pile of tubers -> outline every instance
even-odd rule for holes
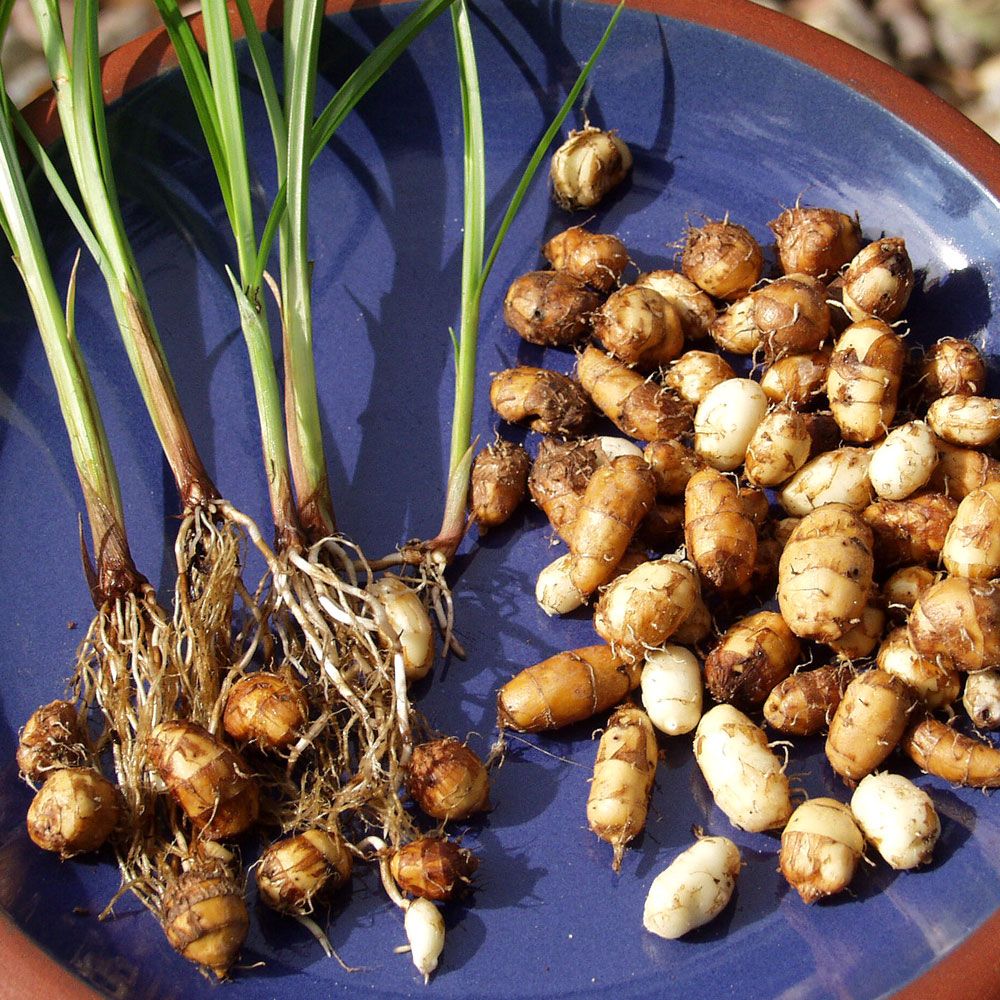
[[[726,218],[688,229],[677,270],[654,270],[626,283],[630,255],[619,239],[574,225],[542,246],[549,267],[516,278],[503,303],[506,324],[527,342],[576,352],[574,374],[521,366],[494,375],[490,401],[502,421],[542,434],[532,458],[523,446],[500,438],[478,455],[473,472],[472,515],[482,534],[506,522],[529,493],[568,549],[538,574],[536,598],[547,615],[566,615],[590,604],[597,642],[527,667],[500,688],[496,699],[500,729],[542,733],[611,712],[599,741],[587,809],[589,828],[610,846],[616,872],[628,844],[643,830],[662,741],[693,733],[694,758],[717,806],[737,830],[781,833],[780,871],[808,904],[847,888],[868,843],[892,868],[909,869],[929,861],[941,827],[931,796],[892,768],[900,756],[952,784],[1000,787],[1000,750],[975,730],[1000,726],[1000,465],[993,450],[1000,437],[1000,400],[985,396],[986,361],[973,343],[947,336],[926,350],[910,346],[903,316],[915,279],[904,240],[893,235],[865,243],[858,220],[838,210],[795,205],[771,222],[780,274],[766,278],[764,251],[749,231]],[[722,912],[740,869],[738,850],[726,837],[705,837],[684,853],[651,885],[644,918],[647,930],[676,938]],[[777,742],[825,735],[826,761],[843,783],[844,797],[805,799],[791,786]]]

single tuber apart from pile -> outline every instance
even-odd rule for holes
[[[528,477],[532,461],[522,446],[499,438],[476,455],[471,474],[470,491],[471,513],[481,535],[507,522],[526,497]]]
[[[27,830],[30,838],[41,849],[57,853],[63,859],[97,850],[106,843],[121,820],[123,812],[121,798],[116,787],[92,768],[60,768],[50,771],[30,804],[27,815]]]
[[[553,197],[557,205],[567,210],[580,210],[593,208],[626,178],[632,167],[633,161],[631,152],[615,131],[605,131],[589,125],[580,130],[574,130],[552,156],[550,169]]]
[[[394,852],[390,860],[390,872],[402,891],[433,901],[447,901],[457,898],[469,890],[472,878],[478,868],[479,863],[473,851],[459,847],[455,842],[443,837],[432,836],[418,839],[405,844]]]
[[[529,428],[540,433],[575,437],[586,428],[593,418],[593,410],[585,392],[577,382],[558,372],[530,366],[519,366],[494,374],[490,388],[490,401],[493,408],[503,420],[513,423],[527,423]]]
[[[426,815],[442,820],[461,820],[490,809],[488,772],[479,757],[466,745],[451,736],[422,743],[414,747],[407,771],[407,789],[415,802]]]
[[[338,832],[314,828],[271,844],[263,853],[256,871],[259,898],[269,907],[283,913],[305,915],[310,914],[318,901],[347,884],[351,877],[353,861],[349,848]]]
[[[86,737],[74,705],[67,701],[57,700],[38,708],[29,718],[20,734],[16,756],[17,765],[22,775],[30,781],[41,781],[53,770],[83,766],[87,761],[88,754]]]
[[[507,325],[528,343],[546,347],[566,347],[579,340],[589,332],[591,316],[600,304],[601,297],[572,274],[562,271],[533,271],[516,278],[507,291],[504,302],[504,319]]]

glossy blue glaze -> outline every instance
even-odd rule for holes
[[[346,974],[296,925],[257,910],[242,962],[264,966],[236,973],[239,996],[566,997],[610,993],[623,997],[875,997],[899,987],[968,934],[1000,903],[1000,807],[995,800],[918,776],[942,812],[943,832],[932,866],[914,874],[863,865],[850,898],[806,908],[777,874],[776,837],[733,833],[694,767],[687,737],[666,743],[647,832],[626,855],[620,877],[610,871],[610,850],[586,829],[584,806],[595,748],[589,724],[537,742],[561,761],[516,742],[494,781],[494,811],[464,835],[483,860],[473,903],[448,908],[449,934],[440,969],[426,989],[407,958],[391,951],[404,941],[401,919],[368,873],[332,914],[329,937],[345,961],[364,970]],[[916,339],[967,335],[982,343],[999,294],[997,205],[957,164],[881,108],[809,68],[736,37],[644,13],[626,12],[593,80],[587,111],[593,122],[619,129],[636,154],[633,179],[592,221],[622,237],[639,267],[668,266],[687,219],[728,212],[766,242],[766,222],[797,198],[859,211],[866,235],[902,234],[922,275],[909,314]],[[458,319],[461,200],[461,122],[450,25],[441,19],[368,97],[316,164],[312,190],[317,362],[335,502],[342,528],[374,555],[436,529],[442,504],[451,398],[449,327]],[[12,766],[16,732],[34,707],[58,695],[91,612],[76,553],[77,488],[53,391],[16,273],[4,264],[0,364],[0,614],[6,646],[0,704],[0,903],[53,954],[97,985],[130,998],[210,996],[214,989],[168,948],[153,920],[130,898],[118,903],[114,921],[94,919],[118,884],[108,857],[62,864],[29,844],[22,821],[30,796]],[[249,372],[222,264],[229,259],[220,200],[176,74],[132,94],[114,113],[114,150],[130,229],[195,435],[222,490],[262,523],[267,517]],[[468,661],[449,661],[419,692],[422,711],[485,754],[493,736],[495,691],[513,672],[554,652],[594,641],[586,616],[550,622],[532,600],[534,576],[555,554],[541,516],[532,509],[479,543],[467,542],[456,565],[454,601]],[[474,20],[487,114],[489,216],[496,222],[526,158],[607,22],[608,7],[487,3]],[[77,321],[120,469],[135,553],[141,569],[167,587],[176,498],[114,332],[106,296],[93,264],[83,263]],[[689,842],[695,824],[735,838],[746,862],[733,903],[714,924],[679,942],[663,942],[641,931],[642,902],[651,879]],[[538,245],[569,222],[537,183],[499,258],[483,303],[480,378],[520,360],[570,370],[573,355],[524,346],[501,322],[502,294],[514,276],[539,264]],[[400,9],[336,17],[324,27],[321,101],[401,15]],[[818,742],[797,753],[790,770],[811,794],[847,795],[820,758]],[[247,86],[248,132],[262,190],[274,190],[264,111]],[[77,246],[54,211],[46,227],[63,284]],[[484,390],[476,404],[476,431],[489,438],[495,427]]]

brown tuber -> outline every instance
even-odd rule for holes
[[[719,355],[711,352],[694,350],[685,352],[672,363],[664,375],[664,384],[687,402],[695,405],[699,404],[708,392],[720,383],[737,377],[734,369]]]
[[[516,278],[507,291],[504,302],[504,319],[507,325],[528,343],[549,347],[568,346],[586,335],[589,330],[590,316],[600,304],[600,296],[574,276],[562,271],[533,271]]]
[[[615,705],[640,684],[641,664],[629,662],[617,655],[606,645],[597,645],[560,653],[523,670],[501,688],[497,695],[498,725],[527,733],[557,729],[587,719]]]
[[[797,205],[782,212],[780,216],[768,224],[775,236],[778,256],[782,269],[786,274],[798,272],[815,277],[831,276],[861,250],[861,232],[857,219],[831,208],[804,208]]]
[[[429,741],[414,747],[408,767],[407,788],[414,801],[428,816],[443,820],[461,820],[489,809],[489,776],[480,758],[466,745],[453,737]]]
[[[914,286],[914,276],[911,262],[903,239],[890,237],[878,240],[865,247],[853,258],[843,276],[842,297],[844,306],[855,322],[872,319],[890,322],[899,317],[906,305]]]
[[[695,473],[704,467],[704,460],[691,449],[676,439],[652,441],[646,447],[643,454],[645,460],[654,474],[658,496],[669,498],[683,496],[687,483]]]
[[[580,130],[574,130],[552,156],[550,171],[554,201],[562,208],[570,211],[592,208],[625,179],[632,167],[633,159],[627,145],[620,139],[615,131],[606,131],[588,125]]]
[[[593,288],[606,294],[619,285],[622,274],[629,262],[628,252],[622,242],[614,235],[593,233],[581,227],[572,227],[551,238],[542,248],[542,253],[555,270],[564,271]]]
[[[637,528],[655,501],[655,482],[652,472],[642,459],[631,456],[622,456],[595,471],[586,487],[572,533],[570,548],[573,557],[570,573],[573,586],[586,597],[611,579]]]
[[[171,946],[186,959],[212,971],[219,980],[224,979],[237,956],[249,931],[249,914],[238,883],[218,864],[202,864],[183,873],[166,888],[161,905],[161,922]]]
[[[831,798],[814,798],[802,803],[793,813],[782,833],[779,859],[781,872],[807,905],[841,891],[851,882],[863,852],[864,838],[848,807]]]
[[[826,755],[834,771],[850,783],[856,782],[876,769],[890,754],[903,736],[915,700],[908,686],[898,678],[879,669],[872,669],[857,676],[850,682],[831,721],[826,742]]]
[[[522,446],[500,439],[481,451],[476,457],[471,474],[471,513],[481,535],[509,520],[526,496],[531,460]]]
[[[825,350],[801,354],[790,354],[781,358],[768,367],[761,380],[761,385],[769,400],[798,410],[813,406],[819,397],[825,393],[831,351]]]
[[[831,318],[824,284],[806,274],[791,274],[774,281],[752,293],[753,305],[753,321],[760,333],[762,343],[769,357],[778,358],[817,351],[831,334]]]
[[[415,896],[436,901],[448,901],[459,897],[470,887],[472,877],[478,868],[479,861],[472,852],[459,846],[451,840],[439,837],[427,837],[410,842],[394,852],[390,860],[390,872],[402,891],[407,892]]]
[[[344,840],[338,833],[315,828],[271,844],[262,854],[256,875],[259,896],[266,905],[280,912],[298,915],[306,915],[312,912],[316,902],[326,894],[334,892],[349,881],[353,866],[352,856]]]
[[[709,294],[730,302],[745,295],[760,278],[763,270],[763,256],[760,246],[747,229],[728,220],[708,221],[700,228],[692,227],[688,231],[682,257],[682,268],[684,275]]]
[[[990,743],[968,737],[929,715],[925,715],[916,722],[905,735],[902,745],[904,751],[921,769],[958,785],[985,788],[1000,788],[1000,751]]]
[[[651,379],[645,378],[625,365],[596,348],[588,346],[578,360],[578,376],[583,387],[598,408],[625,434],[644,441],[674,438],[691,431],[693,412],[692,407]]]
[[[901,501],[880,500],[866,508],[862,513],[863,519],[873,532],[876,556],[881,567],[902,564],[936,563],[944,545],[951,524],[958,508],[956,501],[940,493],[924,492]]]
[[[592,322],[594,336],[609,354],[626,364],[647,371],[666,365],[680,354],[683,348],[684,337],[679,315],[665,299],[653,290],[634,286],[626,286],[613,293],[595,313]]]
[[[771,727],[781,732],[793,735],[814,735],[827,727],[853,674],[851,668],[842,664],[834,664],[810,670],[796,672],[776,686],[767,697],[763,709],[764,718]]]
[[[227,699],[223,720],[223,727],[228,735],[240,742],[255,742],[262,750],[280,750],[288,747],[297,739],[308,718],[308,706],[299,683],[292,674],[289,668],[277,673],[260,671],[243,678],[233,686]]]
[[[680,317],[686,340],[697,340],[708,336],[710,328],[716,317],[716,309],[710,297],[695,284],[679,272],[668,270],[657,270],[640,275],[635,282],[636,286],[650,288],[658,293],[672,305]]]
[[[531,366],[520,366],[499,372],[493,376],[490,388],[490,403],[501,418],[512,423],[527,422],[530,429],[543,434],[574,436],[581,432],[593,419],[593,410],[585,393],[579,384],[564,374]]]
[[[98,850],[108,839],[118,824],[122,814],[121,799],[117,789],[99,773],[89,768],[64,768],[50,772],[28,808],[27,828],[30,839],[41,849],[58,853],[63,860],[82,853]]]
[[[617,709],[611,716],[600,741],[587,803],[587,819],[591,831],[613,847],[612,870],[619,872],[625,848],[644,828],[657,765],[658,751],[654,728],[645,712],[631,705],[626,705]]]
[[[718,590],[724,592],[736,590],[748,580],[753,569],[757,550],[757,534],[753,522],[747,515],[736,484],[731,478],[709,467],[696,473],[688,483],[685,492],[685,537],[688,556],[695,564],[700,575]]]
[[[908,628],[910,643],[915,651],[947,670],[974,671],[1000,666],[1000,586],[995,582],[976,582],[957,577],[948,577],[926,589],[919,597],[909,617]]]
[[[86,738],[75,707],[69,702],[56,700],[37,709],[29,718],[20,734],[16,760],[20,772],[29,780],[41,781],[51,770],[83,766],[87,760]]]
[[[544,512],[555,530],[565,541],[569,541],[586,486],[598,465],[597,451],[592,442],[560,442],[546,437],[541,442],[529,476],[528,485],[532,499]]]
[[[925,398],[930,402],[944,396],[957,395],[976,395],[984,389],[987,376],[986,362],[978,348],[969,341],[945,336],[929,348],[924,356],[920,369],[920,380]]]
[[[171,796],[204,837],[215,840],[236,836],[250,827],[257,819],[259,808],[258,788],[244,761],[204,728],[192,722],[178,720],[160,723],[148,738],[147,752],[150,765],[160,778]]]

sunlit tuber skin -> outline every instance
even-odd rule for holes
[[[752,293],[754,322],[761,334],[761,342],[769,358],[776,358],[819,350],[831,334],[831,315],[826,300],[826,288],[821,282],[807,275],[795,273],[778,279]]]
[[[990,483],[966,496],[961,502],[948,529],[941,551],[943,564],[949,573],[970,579],[984,581],[1000,576],[1000,483]]]
[[[404,927],[413,964],[423,976],[426,984],[438,965],[445,939],[445,923],[440,911],[429,899],[418,897],[408,902],[404,917]]]
[[[986,363],[980,350],[969,341],[945,336],[927,349],[920,367],[920,381],[925,399],[930,403],[943,396],[956,395],[976,395],[984,390],[987,377]]]
[[[647,371],[666,365],[678,356],[683,349],[684,337],[679,315],[665,299],[653,290],[634,286],[626,286],[613,293],[595,313],[591,322],[594,335],[608,353],[628,366]]]
[[[513,423],[526,422],[530,429],[545,434],[575,436],[582,432],[593,419],[594,413],[586,394],[578,383],[559,372],[528,366],[521,366],[500,372],[493,376],[490,387],[490,401],[493,408],[503,420]]]
[[[694,474],[705,466],[704,460],[680,441],[674,439],[649,442],[642,455],[655,476],[657,496],[671,498],[683,496],[687,483]]]
[[[42,781],[52,770],[80,767],[87,763],[87,739],[74,706],[71,702],[57,700],[40,707],[29,718],[20,734],[16,756],[17,765],[22,775],[30,781]]]
[[[851,261],[843,275],[842,301],[844,306],[855,322],[873,319],[890,322],[898,318],[904,310],[914,286],[914,272],[903,238],[887,237],[876,241],[861,249]]]
[[[691,406],[653,380],[644,377],[593,346],[586,348],[579,358],[577,371],[580,382],[597,408],[603,412],[625,435],[645,441],[674,438],[691,432],[693,411]]]
[[[864,849],[864,838],[848,807],[831,798],[813,798],[803,803],[794,811],[782,833],[779,860],[781,873],[807,905],[846,889],[853,878]]]
[[[406,844],[394,852],[390,860],[390,872],[401,890],[416,896],[435,901],[448,901],[459,897],[469,890],[472,878],[478,868],[479,862],[472,852],[443,837],[425,837]]]
[[[698,583],[694,573],[685,565],[667,558],[643,563],[627,574],[618,577],[604,591],[595,609],[594,630],[614,648],[626,654],[639,655],[646,649],[661,646],[688,616],[699,594]]]
[[[709,329],[709,333],[712,339],[721,350],[740,355],[752,355],[762,346],[763,337],[754,320],[754,301],[752,296],[747,295],[734,302],[725,310],[717,314]]]
[[[263,853],[256,871],[258,896],[269,907],[280,912],[302,916],[310,914],[319,900],[347,884],[351,877],[353,861],[350,851],[339,833],[315,828],[271,844]]]
[[[874,442],[886,435],[895,415],[906,349],[900,337],[882,321],[873,319],[853,323],[841,335],[834,348],[827,377],[827,393],[831,410],[845,440],[858,443]]]
[[[867,776],[860,782],[851,799],[851,810],[866,839],[873,844],[884,860],[895,870],[907,870],[929,862],[940,833],[940,821],[931,799],[928,794],[901,775],[884,772]]]
[[[1000,439],[1000,400],[982,396],[957,394],[936,399],[928,408],[926,419],[934,433],[945,442],[952,445],[969,448],[987,447]]]
[[[922,770],[960,786],[991,788],[1000,787],[1000,750],[990,743],[967,736],[928,714],[921,717],[912,725],[903,738],[902,749]]]
[[[863,511],[871,502],[872,490],[868,472],[871,453],[867,448],[844,447],[820,454],[806,462],[779,490],[778,499],[783,509],[792,516],[802,517],[822,507],[833,504],[846,506],[856,512]]]
[[[497,697],[498,722],[501,727],[524,732],[537,732],[558,729],[589,718],[615,705],[639,685],[642,664],[625,660],[606,645],[597,645],[560,653],[523,670],[501,688]]]
[[[596,470],[587,485],[572,532],[570,550],[574,557],[570,571],[573,584],[583,595],[589,595],[611,579],[637,528],[655,500],[655,480],[644,460],[623,456]]]
[[[892,573],[882,586],[882,594],[890,614],[905,618],[923,592],[939,580],[939,575],[924,565],[911,565],[902,567]]]
[[[753,568],[757,550],[756,528],[746,513],[735,482],[715,469],[709,468],[696,473],[688,483],[685,493],[685,535],[687,554],[697,567],[700,576],[721,592],[734,591],[748,580]]]
[[[414,747],[407,770],[407,791],[423,812],[430,817],[443,820],[461,820],[490,809],[488,772],[479,757],[466,745],[451,737],[425,742]]]
[[[779,566],[778,602],[782,616],[793,632],[800,637],[826,642],[838,639],[858,622],[872,592],[872,578],[874,567],[871,532],[849,508],[837,503],[820,508],[804,517],[793,532],[782,554]]]
[[[1000,482],[1000,462],[979,451],[954,446],[938,440],[937,446],[940,458],[929,482],[930,488],[938,492],[944,493],[959,502],[971,492],[991,482]]]
[[[542,253],[555,270],[565,271],[594,289],[606,294],[618,286],[623,273],[629,262],[628,253],[623,243],[615,235],[592,233],[582,227],[572,227],[551,238],[542,248]]]
[[[780,408],[769,411],[758,425],[748,445],[745,457],[745,473],[748,480],[756,486],[773,487],[784,483],[802,467],[808,459],[812,443],[807,424],[802,415],[791,409]]]
[[[762,704],[775,686],[791,674],[801,655],[800,643],[778,613],[763,611],[738,621],[730,628],[705,660],[704,669],[706,685],[716,701],[733,703],[746,709]]]
[[[251,674],[236,682],[230,690],[223,717],[223,728],[228,735],[240,742],[254,742],[261,750],[283,750],[297,740],[308,719],[308,706],[300,684],[288,668],[278,673],[259,671]]]
[[[599,464],[596,448],[592,442],[560,442],[546,437],[541,442],[529,475],[528,486],[533,501],[543,510],[557,534],[568,543],[580,507],[587,483]]]
[[[701,227],[692,227],[688,230],[682,256],[682,268],[684,275],[709,294],[727,301],[732,301],[745,295],[760,278],[763,270],[763,254],[758,243],[745,227],[727,221],[709,221]]]
[[[646,930],[668,940],[676,939],[709,922],[725,909],[731,898],[742,864],[739,851],[733,842],[724,837],[703,837],[676,858],[671,865],[656,877],[650,887],[644,904],[643,925]]]
[[[679,272],[668,270],[657,270],[640,275],[634,283],[639,287],[650,288],[658,293],[672,305],[679,314],[686,341],[697,340],[708,336],[710,328],[716,317],[717,311],[711,298],[695,284]]]
[[[767,399],[758,383],[746,378],[733,378],[718,384],[705,395],[698,407],[694,421],[694,450],[708,465],[720,471],[733,471],[743,464],[748,445],[757,427],[766,414],[768,406]]]
[[[593,208],[626,178],[632,167],[633,159],[630,150],[614,130],[606,131],[587,125],[584,129],[571,131],[569,136],[553,155],[550,168],[550,177],[555,203],[569,211]]]
[[[666,645],[661,649],[648,652],[641,673],[640,688],[643,707],[656,729],[668,735],[679,735],[693,731],[702,716],[703,694],[702,672],[697,658],[688,650],[678,645]]]
[[[927,708],[932,710],[953,704],[957,699],[961,689],[960,675],[955,671],[943,669],[935,662],[919,655],[911,646],[906,629],[901,627],[889,633],[880,646],[876,662],[880,669],[901,679]]]
[[[705,351],[692,350],[682,354],[672,363],[663,376],[664,384],[687,402],[698,405],[709,391],[722,382],[736,377],[736,373],[732,368],[720,355]]]
[[[924,492],[900,501],[880,500],[866,508],[862,513],[863,519],[873,532],[877,559],[880,566],[886,567],[903,563],[936,563],[942,551],[948,531],[959,505],[952,499],[940,493]]]
[[[474,462],[471,474],[470,492],[472,517],[478,527],[480,535],[507,522],[527,496],[527,481],[532,461],[522,446],[500,439],[478,453]]]
[[[621,437],[606,435],[608,436],[599,436],[592,439],[600,465],[606,465],[615,459],[623,455],[629,455],[639,458],[643,458],[643,449],[633,441]]]
[[[600,296],[571,274],[563,271],[533,271],[516,278],[509,288],[504,301],[504,322],[528,343],[549,347],[566,347],[579,340],[589,332],[591,316],[600,304]]]
[[[151,768],[155,771],[170,795],[203,836],[210,839],[225,839],[242,833],[256,821],[259,809],[258,787],[244,761],[204,728],[194,723],[180,720],[160,723],[147,740],[147,754]]]
[[[702,717],[697,727],[694,742],[695,759],[717,804],[733,825],[748,832],[759,832],[784,827],[792,811],[788,780],[778,758],[770,748],[765,733],[745,715],[731,705],[723,704],[714,707]]]
[[[237,957],[249,930],[249,916],[240,885],[220,865],[203,863],[186,871],[168,885],[161,903],[161,922],[171,946],[186,959],[209,970],[220,980],[224,980]]]
[[[850,682],[831,720],[825,746],[827,758],[834,771],[849,783],[856,782],[876,769],[889,755],[900,741],[908,723],[915,700],[908,686],[898,678],[878,668],[861,673]]]
[[[786,210],[768,224],[775,236],[779,262],[785,275],[798,272],[819,278],[832,275],[856,256],[861,248],[861,232],[857,219],[831,208],[795,206]]]
[[[874,449],[869,466],[869,476],[876,492],[881,498],[889,500],[903,500],[925,486],[930,479],[938,462],[937,442],[935,437],[924,421],[912,421],[892,429],[884,440]]]
[[[587,819],[590,830],[613,847],[612,869],[619,872],[625,848],[644,828],[657,765],[658,751],[653,725],[643,710],[630,706],[622,706],[611,715],[600,741],[587,803]]]
[[[911,645],[919,654],[937,663],[944,669],[970,672],[1000,666],[1000,584],[977,582],[958,577],[947,577],[924,591],[915,604],[908,621],[908,631]]]
[[[849,666],[841,664],[835,664],[797,672],[778,684],[768,695],[763,708],[764,718],[770,726],[780,732],[792,735],[815,735],[827,727],[853,674]]]
[[[801,410],[814,406],[825,393],[831,350],[824,350],[801,354],[789,354],[777,360],[767,368],[761,380],[761,386],[770,401],[795,410]]]
[[[771,510],[770,505],[770,500],[765,490],[759,487],[751,485],[740,485],[738,492],[741,506],[745,515],[757,529],[762,529],[767,525]]]
[[[962,696],[963,706],[976,728],[990,730],[1000,727],[1000,670],[988,669],[966,675]]]
[[[79,854],[98,850],[108,840],[122,818],[121,798],[118,789],[92,768],[63,768],[50,771],[30,804],[27,815],[27,829],[30,839],[43,850],[57,853],[64,860]]]
[[[851,662],[865,659],[872,655],[878,646],[884,632],[886,621],[885,609],[876,604],[869,604],[862,612],[859,621],[839,638],[826,643],[840,660]]]

